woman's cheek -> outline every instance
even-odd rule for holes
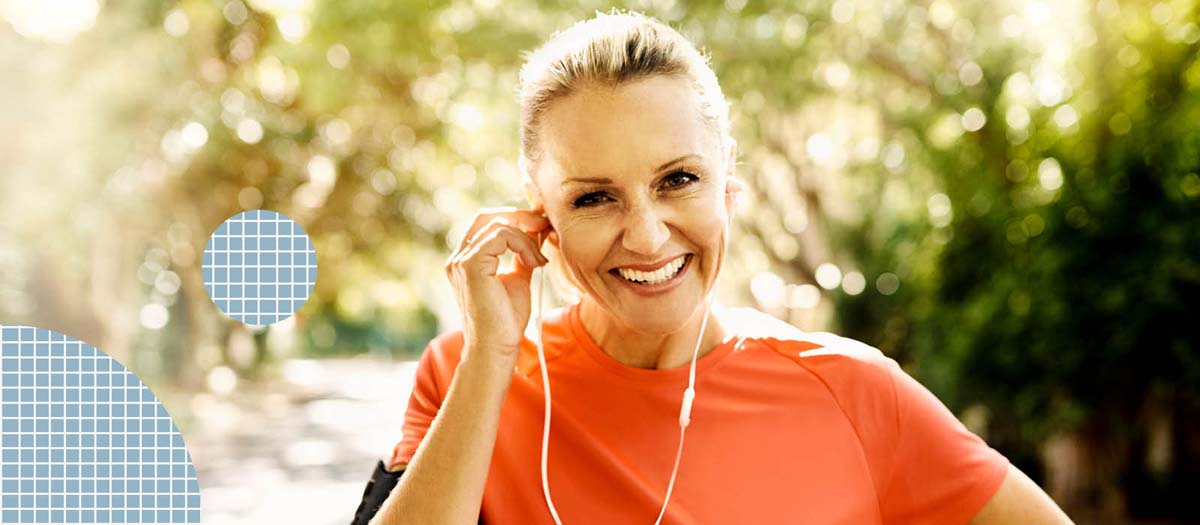
[[[598,252],[601,257],[608,248],[605,243],[606,229],[600,221],[590,220],[585,217],[572,217],[561,222],[558,231],[560,246],[566,257],[570,266],[589,266],[591,261],[598,260],[598,256],[594,252]]]
[[[720,236],[728,220],[723,200],[697,199],[687,212],[687,216],[695,218],[694,223],[704,238],[716,238]]]

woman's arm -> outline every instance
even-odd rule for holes
[[[501,409],[509,388],[531,311],[530,282],[533,270],[550,262],[539,252],[543,232],[553,229],[541,209],[521,210],[505,208],[481,210],[443,268],[453,287],[464,320],[461,353],[445,395],[399,481],[370,525],[408,525],[417,524],[460,525],[477,524],[498,430]],[[511,268],[501,263],[501,257],[510,251],[515,254]]]
[[[1010,465],[1006,476],[996,493],[974,518],[970,521],[968,525],[1053,525],[1074,524],[1070,519],[1042,489],[1015,466]]]
[[[415,454],[406,466],[399,482],[372,521],[370,525],[457,524],[477,524],[485,484],[497,434],[500,410],[512,379],[513,360],[500,357],[493,358],[493,352],[465,349],[463,361],[459,364],[444,401]]]

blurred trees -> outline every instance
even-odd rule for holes
[[[821,284],[834,304],[834,320],[844,332],[877,345],[906,362],[911,371],[1028,472],[1044,470],[1046,486],[1080,523],[1122,523],[1127,511],[1153,516],[1197,516],[1183,505],[1185,487],[1195,486],[1200,473],[1195,417],[1200,406],[1199,332],[1193,322],[1200,279],[1200,162],[1198,24],[1195,3],[1124,4],[1104,3],[1032,3],[1011,5],[933,2],[919,6],[875,5],[868,11],[845,1],[805,12],[805,51],[765,70],[795,72],[790,93],[737,68],[757,67],[756,61],[728,61],[722,79],[748,79],[740,109],[754,112],[741,137],[752,137],[748,167],[770,211],[749,223],[772,262],[790,272],[785,281]],[[773,300],[811,305],[811,286],[800,285]],[[759,32],[772,25],[759,15],[748,28]],[[869,278],[876,288],[862,293]]]
[[[795,249],[791,242],[773,243],[766,225],[759,230],[766,251],[803,281],[830,261],[880,279],[889,270],[904,284],[895,295],[862,294],[862,277],[829,294],[842,330],[896,355],[950,406],[960,410],[1028,472],[1044,466],[1047,486],[1080,523],[1120,522],[1131,504],[1140,515],[1196,515],[1183,507],[1184,490],[1200,479],[1195,417],[1200,406],[1199,332],[1193,322],[1200,282],[1200,216],[1198,207],[1200,67],[1196,7],[1191,3],[1062,5],[1031,3],[1009,12],[987,5],[935,3],[893,11],[839,13],[839,4],[813,15],[806,47],[820,55],[809,68],[819,80],[799,106],[784,95],[764,97],[766,109],[756,116],[762,159],[757,188],[769,190],[774,214],[759,223],[786,224],[795,207],[825,206],[806,222],[822,221],[825,250]],[[826,107],[826,120],[799,120],[803,129],[790,140],[772,137],[807,107]],[[769,158],[788,159],[773,178]],[[859,24],[859,32],[837,30],[838,24]],[[879,293],[893,288],[891,282],[876,281]],[[825,288],[838,286],[837,269]],[[827,174],[844,179],[828,185]]]
[[[1125,515],[1196,518],[1182,506],[1182,489],[1200,478],[1198,333],[1193,321],[1200,273],[1200,68],[1196,3],[927,1],[681,2],[647,0],[629,5],[670,22],[709,51],[733,109],[743,177],[751,183],[722,284],[730,303],[749,302],[807,329],[834,328],[889,352],[996,447],[1045,483],[1080,523],[1098,523]],[[81,336],[163,383],[200,386],[215,366],[258,374],[289,353],[418,352],[433,334],[459,321],[440,266],[479,206],[524,205],[517,170],[516,78],[522,51],[607,4],[496,2],[186,0],[105,4],[90,25],[71,21],[74,38],[48,37],[10,11],[0,32],[0,64],[9,79],[0,85],[0,157],[0,316]],[[321,267],[316,293],[293,322],[255,335],[218,314],[204,293],[197,262],[209,233],[225,218],[249,208],[270,208],[298,220],[315,239]],[[149,325],[140,313],[150,304],[167,305],[171,314],[166,326]]]

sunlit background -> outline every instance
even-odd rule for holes
[[[206,524],[348,523],[375,461],[398,439],[415,359],[430,337],[461,322],[441,266],[479,206],[524,205],[515,163],[518,144],[516,82],[522,51],[607,4],[477,1],[188,0],[182,1],[0,0],[0,323],[37,325],[83,339],[123,361],[160,396],[186,437],[199,472]],[[1187,497],[1200,483],[1200,16],[1196,1],[724,1],[647,0],[626,5],[667,20],[709,51],[733,110],[740,176],[749,183],[721,286],[723,302],[757,307],[807,330],[834,330],[879,347],[938,395],[965,423],[1042,484],[1078,523],[1196,523],[1200,513]],[[286,213],[313,235],[321,268],[315,294],[295,318],[256,332],[221,315],[204,292],[199,261],[208,236],[224,219],[255,207]]]

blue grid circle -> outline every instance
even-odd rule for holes
[[[46,329],[0,325],[0,363],[3,405],[0,420],[0,502],[0,522],[5,524],[26,523],[200,523],[200,493],[195,471],[181,434],[156,396],[131,372],[110,356],[83,342]]]
[[[279,213],[267,210],[250,210],[234,216],[222,223],[210,237],[203,256],[203,275],[207,292],[217,306],[233,319],[255,326],[269,325],[290,318],[309,298],[317,278],[317,257],[311,240],[299,224]]]

